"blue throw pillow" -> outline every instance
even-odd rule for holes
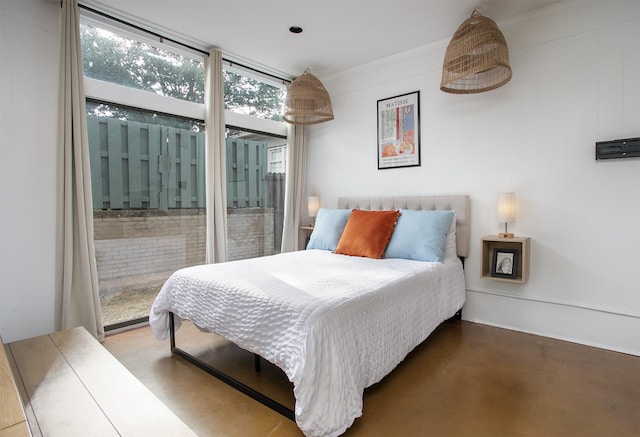
[[[318,211],[314,228],[310,237],[307,249],[321,249],[335,251],[346,224],[351,213],[351,209],[336,209],[320,208]]]
[[[403,209],[385,254],[385,258],[401,258],[431,262],[443,262],[445,254],[446,240],[455,211],[420,211]]]

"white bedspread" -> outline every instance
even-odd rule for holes
[[[151,308],[150,323],[156,337],[163,340],[169,336],[168,311],[185,320],[190,320],[200,328],[220,335],[249,351],[256,353],[280,367],[294,385],[296,423],[307,436],[332,436],[342,434],[362,413],[364,389],[380,380],[394,368],[443,321],[452,316],[464,304],[465,292],[462,265],[458,259],[447,259],[444,264],[397,259],[380,260],[340,255],[321,250],[308,250],[259,258],[186,268],[175,272],[164,285]]]

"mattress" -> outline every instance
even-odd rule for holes
[[[281,368],[294,386],[296,423],[307,436],[332,436],[342,434],[362,413],[364,389],[380,380],[392,370],[443,321],[454,315],[464,305],[465,291],[462,264],[457,258],[446,259],[444,263],[431,263],[401,259],[373,259],[339,255],[323,250],[307,250],[244,260],[185,268],[174,273],[163,286],[150,311],[150,324],[157,339],[166,339],[169,335],[169,311],[176,315],[176,326],[180,327],[180,320],[189,320],[201,329],[221,335],[246,350],[258,354]]]

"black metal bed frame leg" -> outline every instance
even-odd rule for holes
[[[168,312],[169,319],[170,341],[171,352],[179,356],[239,391],[289,419],[295,421],[295,414],[293,410],[268,397],[261,393],[213,367],[196,357],[177,347],[175,339],[175,330],[174,313]],[[254,363],[256,371],[260,371],[261,366],[260,361],[260,356],[254,353]]]
[[[261,370],[261,362],[260,357],[258,354],[254,354],[254,367],[256,372],[260,372]]]

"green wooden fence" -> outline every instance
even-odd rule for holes
[[[226,138],[226,153],[227,203],[227,207],[265,207],[265,177],[267,168],[266,161],[266,143],[244,140],[236,138]]]
[[[144,209],[205,208],[205,159],[204,132],[193,132],[189,130],[93,116],[88,116],[89,146],[90,150],[93,204],[94,209]],[[264,142],[249,141],[236,138],[228,138],[226,142],[228,207],[266,207],[267,188],[266,183],[266,146]]]

